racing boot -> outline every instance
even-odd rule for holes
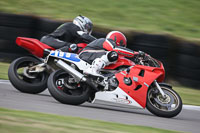
[[[93,61],[91,66],[84,71],[84,73],[90,75],[103,77],[104,76],[100,74],[99,71],[106,66],[109,62],[107,58],[107,55],[103,55],[101,58],[97,58]]]
[[[104,76],[99,73],[101,69],[110,64],[115,63],[115,60],[116,62],[118,58],[118,54],[114,51],[110,51],[106,53],[106,55],[101,56],[103,57],[97,58],[93,61],[91,66],[84,71],[85,74],[89,74],[91,75],[103,77]]]

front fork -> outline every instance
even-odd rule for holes
[[[164,99],[165,97],[166,99],[166,94],[164,92],[161,88],[159,84],[158,84],[156,80],[154,80],[154,83],[157,88]]]

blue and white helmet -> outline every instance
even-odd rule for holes
[[[88,18],[84,16],[79,15],[79,16],[76,17],[73,21],[73,23],[79,27],[82,31],[88,33],[86,34],[91,34],[92,32],[93,25],[91,20]]]

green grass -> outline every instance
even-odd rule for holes
[[[196,105],[200,106],[200,97],[199,99],[200,95],[200,90],[189,88],[181,86],[176,86],[172,88],[180,95],[182,99],[184,104],[195,105]]]
[[[93,24],[106,27],[110,27],[113,29],[133,29],[135,30],[153,33],[168,33],[187,38],[194,38],[199,39],[200,33],[200,19],[199,15],[200,9],[200,0],[80,0],[30,0],[0,0],[0,11],[5,12],[21,14],[27,14],[32,15],[43,16],[54,19],[71,20],[78,15],[81,14],[89,17],[95,23]]]
[[[142,126],[129,125],[113,123],[87,119],[71,117],[40,113],[25,111],[19,111],[7,109],[0,108],[0,132],[3,133],[14,133],[12,132],[19,133],[27,132],[44,133],[76,133],[134,133],[132,132],[139,133],[167,133],[174,132],[176,131],[172,131],[154,128]]]
[[[177,91],[179,95],[180,95],[182,99],[184,104],[195,105],[199,105],[200,107],[200,90],[189,88],[182,86],[180,85],[182,84],[178,84],[178,87],[177,85],[176,87],[177,83],[174,82],[172,83],[174,87],[172,88],[176,91]],[[0,62],[0,79],[5,79],[7,80],[8,78],[7,74],[9,65],[8,63],[4,63]]]
[[[8,70],[9,64],[7,63],[0,62],[0,79],[6,79],[7,81],[8,77]]]

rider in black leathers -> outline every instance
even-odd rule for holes
[[[43,37],[42,37],[40,41],[56,49],[59,49],[63,51],[64,52],[74,52],[74,53],[78,52],[79,49],[76,44],[79,43],[89,43],[96,39],[96,38],[91,35],[92,30],[93,26],[92,22],[89,18],[79,15],[81,16],[77,16],[73,21],[74,22],[67,22],[61,25],[53,32]]]
[[[83,60],[91,64],[91,67],[90,67],[85,70],[84,71],[85,74],[88,74],[96,76],[102,76],[99,74],[99,70],[110,64],[115,63],[118,59],[118,55],[122,55],[125,57],[130,58],[134,57],[135,54],[134,51],[130,50],[131,49],[126,48],[127,42],[126,38],[124,34],[118,31],[112,31],[107,34],[106,38],[101,38],[94,41],[90,43],[79,53],[79,57]]]

